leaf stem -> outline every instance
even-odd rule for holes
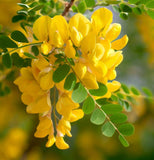
[[[10,51],[7,52],[10,53],[11,53],[19,49],[29,46],[35,45],[39,45],[43,44],[43,42],[39,42],[37,43],[33,43],[24,45],[14,49]]]
[[[70,3],[67,4],[62,14],[62,16],[65,16],[69,11],[69,10],[73,4],[75,0],[71,0]]]

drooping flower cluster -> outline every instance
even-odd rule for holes
[[[70,146],[62,139],[66,135],[71,137],[71,127],[70,122],[74,122],[83,117],[83,111],[79,109],[79,104],[74,102],[71,98],[71,91],[65,90],[63,86],[65,79],[59,83],[53,82],[53,73],[57,66],[55,63],[55,55],[61,51],[66,58],[72,58],[75,65],[71,66],[79,82],[81,82],[84,87],[88,89],[98,89],[98,82],[105,84],[107,87],[108,91],[102,98],[110,98],[111,93],[119,89],[120,83],[116,81],[111,81],[116,78],[116,73],[115,69],[121,62],[123,58],[121,49],[127,44],[128,39],[126,35],[119,40],[115,40],[118,36],[120,34],[121,28],[120,24],[115,23],[111,25],[112,19],[112,12],[105,8],[102,8],[97,10],[92,14],[91,21],[79,13],[75,15],[67,22],[64,17],[58,15],[52,18],[47,16],[43,16],[36,20],[33,26],[33,31],[35,35],[40,42],[43,42],[41,46],[41,52],[47,57],[45,58],[40,54],[37,58],[32,61],[31,67],[23,68],[21,70],[21,75],[15,82],[19,87],[20,91],[23,92],[22,97],[22,101],[27,105],[27,113],[38,113],[40,121],[34,136],[42,138],[48,135],[48,141],[46,145],[48,147],[52,146],[55,143],[58,148],[62,149],[66,149]],[[56,101],[55,95],[58,90],[58,100]],[[53,87],[53,97],[50,92]]]

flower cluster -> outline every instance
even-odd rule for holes
[[[15,82],[19,87],[20,91],[23,92],[22,97],[22,101],[27,105],[27,112],[35,114],[38,113],[40,121],[34,136],[42,138],[48,135],[48,141],[46,145],[48,147],[53,146],[54,142],[59,149],[66,149],[70,146],[62,139],[66,135],[71,137],[71,127],[70,123],[82,118],[84,114],[81,108],[79,110],[79,104],[74,102],[71,98],[72,92],[64,89],[63,84],[64,86],[65,79],[58,83],[53,82],[53,73],[58,66],[55,64],[56,56],[60,51],[66,59],[71,58],[75,64],[70,67],[77,77],[77,81],[81,83],[87,89],[98,89],[99,87],[98,82],[102,83],[107,86],[108,91],[102,98],[111,98],[111,93],[119,89],[120,83],[116,81],[111,81],[116,78],[116,73],[115,69],[121,62],[123,58],[121,49],[127,44],[128,39],[126,35],[118,40],[114,40],[119,36],[121,29],[120,24],[114,23],[112,25],[112,12],[105,8],[100,8],[93,13],[90,22],[86,17],[79,13],[73,16],[68,23],[63,16],[58,15],[52,18],[45,16],[38,18],[33,25],[33,31],[39,42],[42,42],[41,49],[42,55],[40,54],[37,58],[32,61],[31,67],[23,68],[21,70],[21,76],[17,78]],[[58,91],[58,98],[56,101],[56,94]],[[51,93],[51,89],[53,90],[53,97]],[[67,63],[67,61],[63,62],[59,64]],[[99,97],[93,97],[96,99]]]

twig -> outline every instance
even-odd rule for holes
[[[62,16],[65,16],[69,11],[69,10],[73,4],[74,2],[74,0],[71,0],[70,3],[66,4],[66,6],[62,14]]]

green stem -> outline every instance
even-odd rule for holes
[[[7,53],[10,53],[22,48],[29,46],[35,45],[39,45],[43,44],[43,42],[39,42],[37,43],[33,43],[21,46],[10,51]]]

